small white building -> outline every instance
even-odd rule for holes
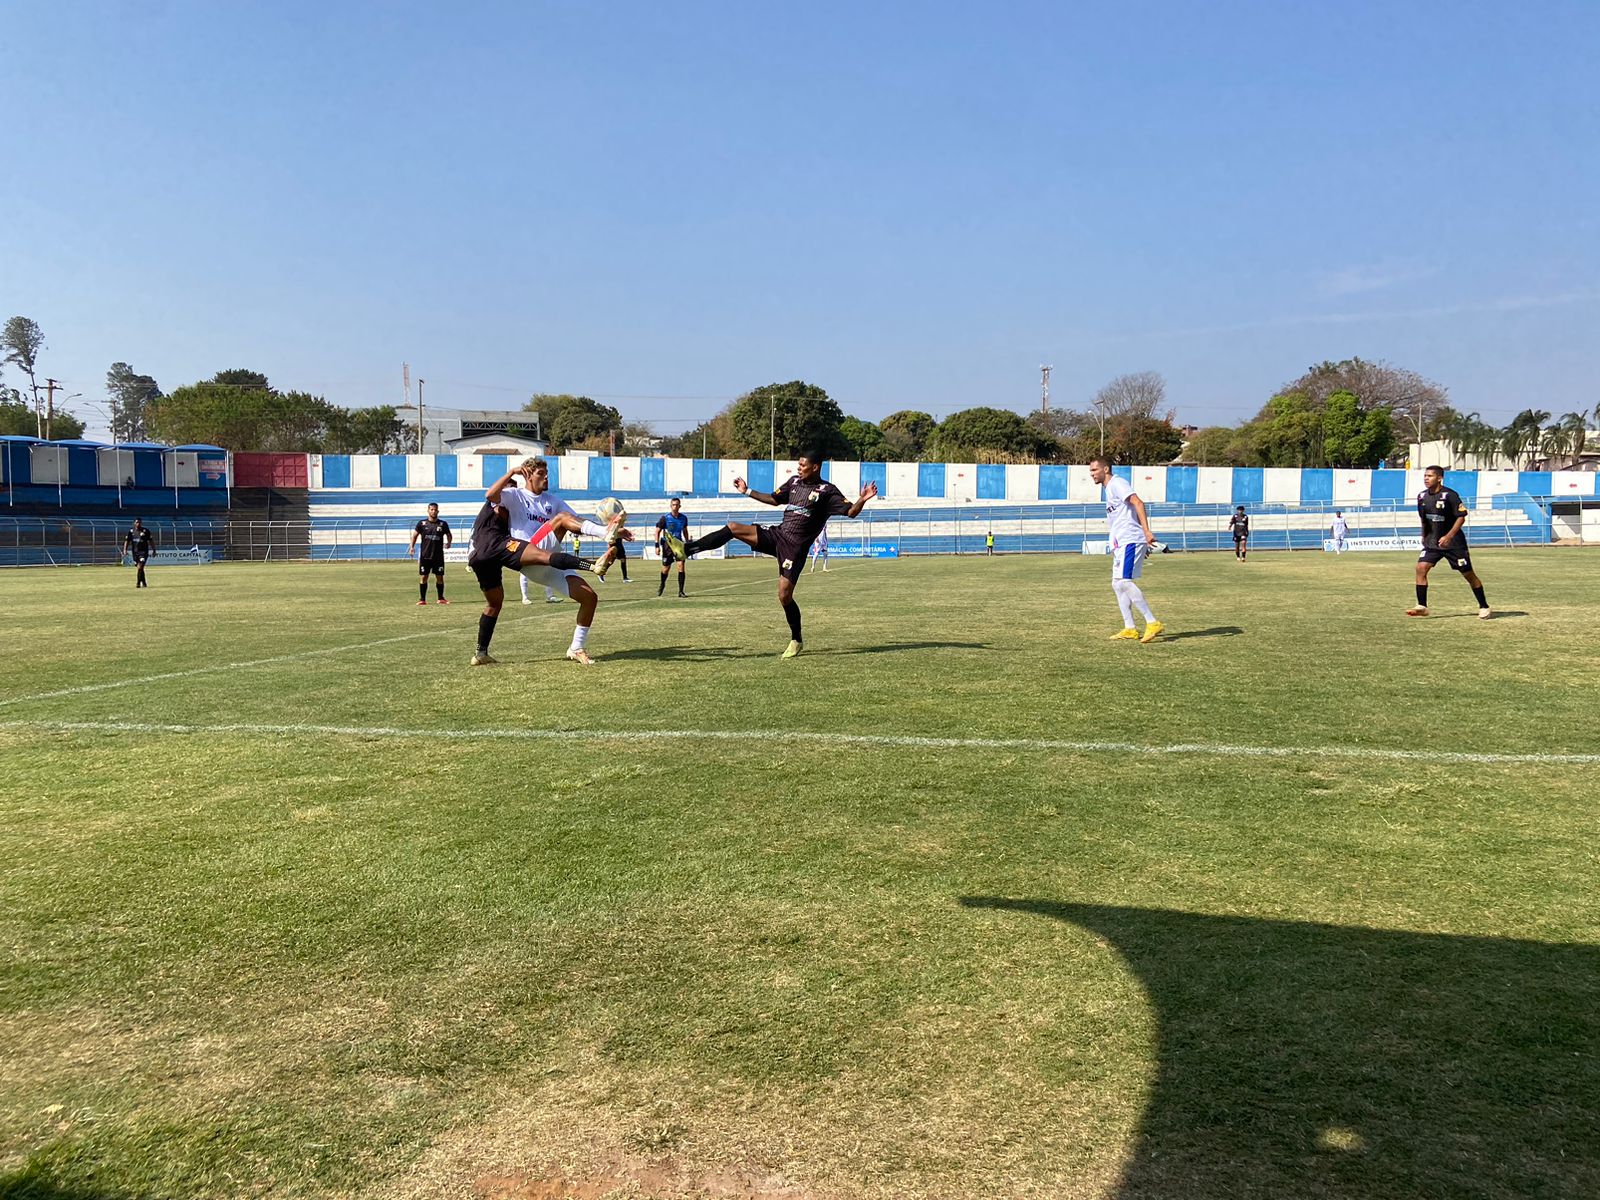
[[[466,454],[503,454],[514,457],[543,456],[546,452],[548,443],[522,436],[504,433],[478,433],[445,441],[441,453]]]

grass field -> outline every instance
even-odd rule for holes
[[[904,1197],[1576,1197],[1600,1195],[1600,641],[1600,554],[1529,549],[1475,555],[1499,618],[1480,623],[1467,587],[1441,567],[1430,621],[1407,620],[1409,555],[1185,555],[1155,559],[1143,582],[1171,637],[1148,646],[1107,641],[1119,623],[1103,559],[1048,557],[845,563],[800,583],[808,653],[787,663],[770,561],[691,564],[689,600],[655,599],[653,578],[607,584],[586,670],[563,660],[574,608],[508,605],[494,644],[500,667],[468,670],[478,608],[470,574],[452,567],[453,607],[418,609],[407,565],[229,565],[152,571],[147,592],[119,568],[10,572],[0,577],[7,647],[0,679],[0,1197]]]

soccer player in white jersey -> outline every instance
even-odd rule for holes
[[[611,532],[605,525],[580,518],[566,502],[549,490],[548,464],[542,459],[531,457],[488,490],[487,499],[504,507],[508,515],[512,536],[534,542],[539,549],[553,550],[559,547],[560,533],[552,531],[537,539],[540,528],[563,514],[580,524],[583,533],[604,540]],[[571,644],[565,657],[586,666],[594,665],[585,648],[598,604],[598,595],[579,572],[546,566],[528,566],[521,572],[533,581],[564,593],[580,605]],[[631,540],[633,535],[625,529],[620,532],[624,540]],[[509,486],[514,476],[520,481],[520,487]]]
[[[1341,510],[1335,512],[1333,521],[1331,525],[1331,533],[1334,553],[1343,554],[1348,533],[1348,523]]]
[[[1129,482],[1114,475],[1111,463],[1105,457],[1096,457],[1089,462],[1092,480],[1105,488],[1113,586],[1125,623],[1124,629],[1113,636],[1113,640],[1138,640],[1145,643],[1153,642],[1164,630],[1163,624],[1155,618],[1137,582],[1142,574],[1143,563],[1156,539],[1150,527],[1146,507]],[[1143,615],[1146,624],[1142,637],[1135,626],[1134,609]]]

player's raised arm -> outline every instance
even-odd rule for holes
[[[735,489],[747,497],[764,504],[775,506],[784,502],[774,494],[764,493],[750,488],[746,480],[741,477],[735,477],[734,482]]]
[[[868,501],[877,496],[878,492],[876,482],[870,482],[863,486],[857,500],[846,509],[843,515],[852,519],[857,517],[864,508]]]
[[[499,503],[501,493],[510,485],[512,480],[519,476],[525,476],[525,470],[520,466],[509,471],[486,490],[485,499],[491,503]]]

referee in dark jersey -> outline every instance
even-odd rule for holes
[[[1481,580],[1473,570],[1464,527],[1469,512],[1457,492],[1444,486],[1444,469],[1439,466],[1429,466],[1424,472],[1425,489],[1417,496],[1418,511],[1421,522],[1423,548],[1416,565],[1415,580],[1417,604],[1405,614],[1414,617],[1428,617],[1428,574],[1442,558],[1468,582],[1479,605],[1478,618],[1488,620],[1492,615]]]

